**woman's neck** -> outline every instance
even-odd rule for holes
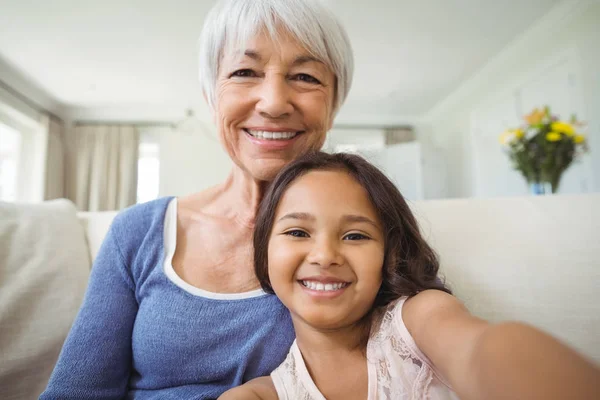
[[[268,182],[256,180],[250,177],[247,173],[235,165],[226,180],[222,183],[216,186],[187,198],[201,207],[201,212],[223,218],[232,219],[245,226],[253,228],[256,214]],[[197,201],[193,200],[197,197]]]
[[[247,173],[238,167],[234,167],[222,187],[221,197],[220,201],[224,202],[224,206],[229,208],[229,211],[241,222],[253,226],[257,212],[267,186],[268,182],[256,180]]]

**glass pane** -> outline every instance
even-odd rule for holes
[[[137,202],[140,203],[146,202],[157,198],[159,193],[159,170],[160,166],[159,155],[159,147],[158,143],[141,142],[139,146],[138,171],[137,198]]]

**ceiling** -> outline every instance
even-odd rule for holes
[[[206,112],[197,81],[196,45],[204,17],[214,1],[158,0],[32,0],[26,1],[0,0],[0,58],[75,114],[108,119],[116,118],[137,120],[169,118],[191,106],[201,114]],[[328,0],[347,29],[355,51],[356,69],[353,88],[341,116],[363,116],[371,119],[422,115],[455,90],[465,80],[485,65],[491,58],[548,12],[560,0],[353,0]]]

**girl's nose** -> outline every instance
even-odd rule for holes
[[[315,242],[314,246],[311,250],[307,258],[310,263],[325,268],[342,265],[343,263],[343,258],[336,240],[324,238]]]

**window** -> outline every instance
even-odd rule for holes
[[[17,197],[19,156],[21,151],[21,134],[16,130],[0,122],[0,201],[16,201]]]
[[[145,139],[142,134],[139,147],[138,166],[137,201],[137,203],[143,203],[157,198],[159,194],[159,173],[160,169],[159,150],[159,144]]]

